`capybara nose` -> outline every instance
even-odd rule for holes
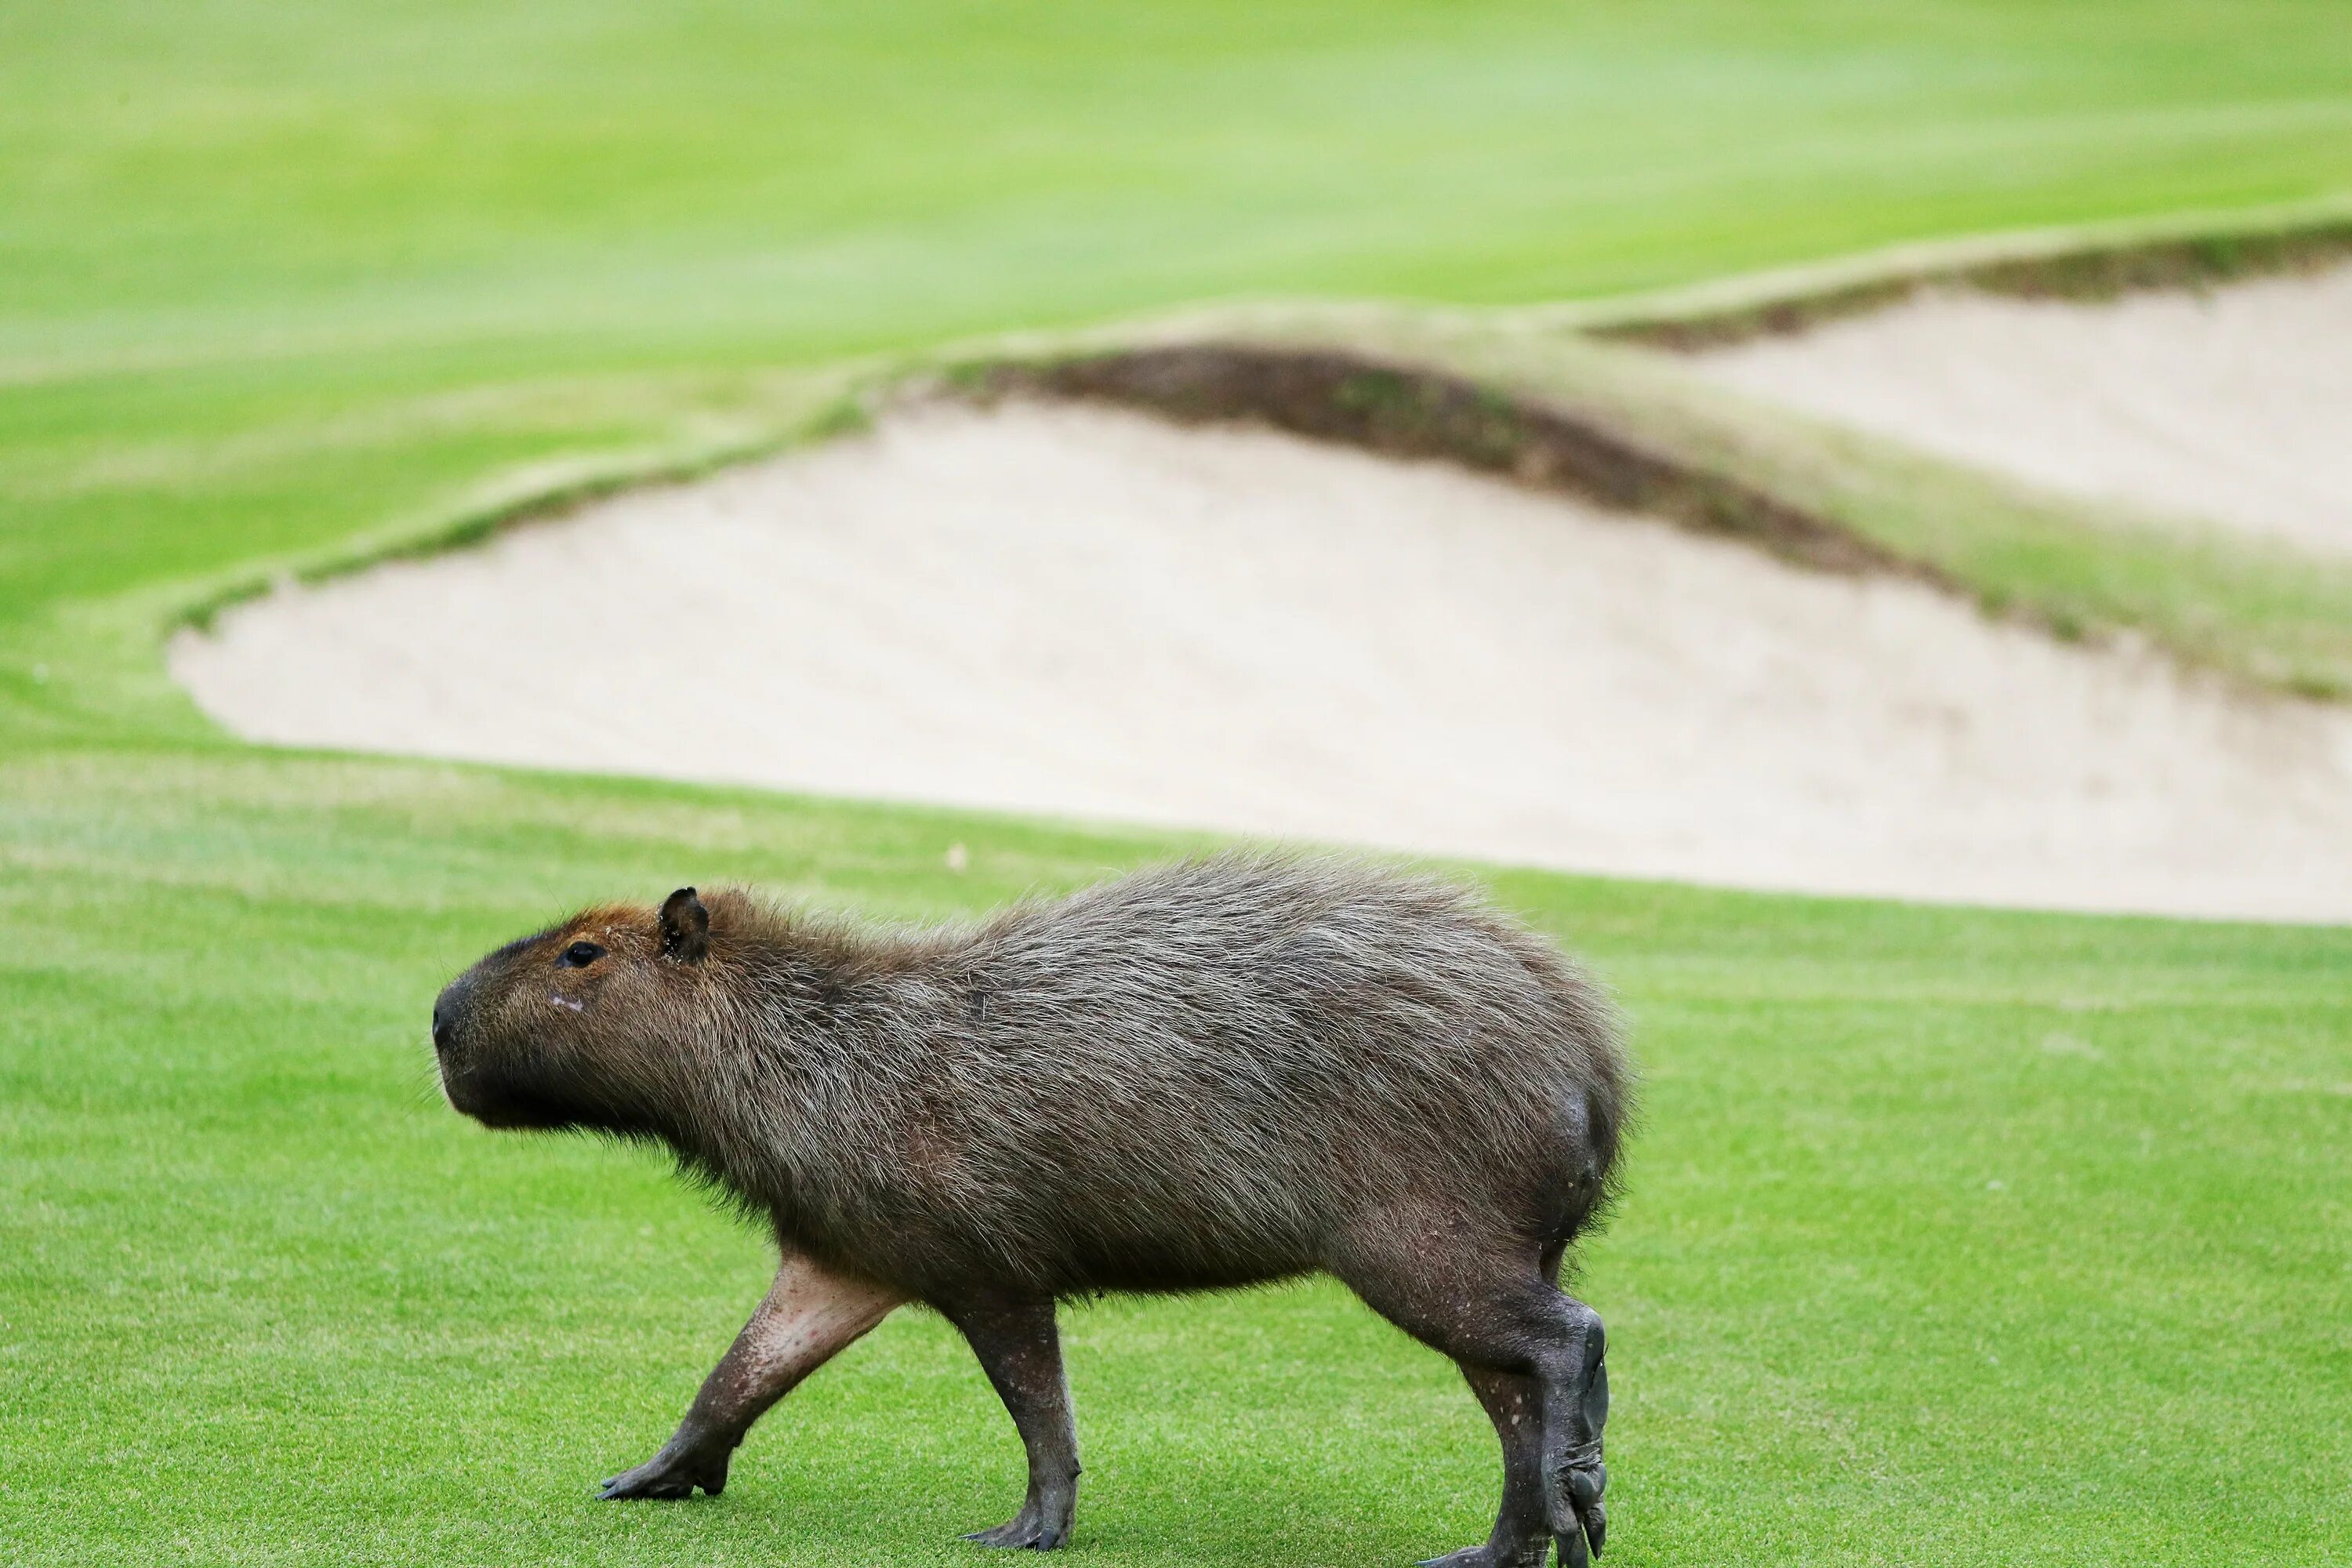
[[[432,1040],[438,1053],[445,1055],[452,1048],[470,994],[472,975],[461,974],[442,989],[436,997],[432,1016]]]

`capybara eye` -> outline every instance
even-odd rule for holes
[[[585,968],[604,953],[605,950],[597,944],[587,941],[579,941],[570,945],[560,956],[558,962],[559,967]]]

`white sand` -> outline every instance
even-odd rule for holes
[[[1696,356],[1701,372],[1733,386],[2060,490],[2163,514],[2223,523],[2315,550],[2352,552],[2352,267],[2322,274],[2242,281],[2207,294],[2148,291],[2102,303],[2018,300],[1960,292],[1934,295],[1790,336],[1764,338]]]
[[[1435,465],[1401,463],[1262,432],[1178,430],[1129,413],[1018,405],[994,414],[939,407],[892,416],[877,434],[515,531],[485,548],[274,595],[173,644],[171,667],[210,714],[257,739],[1213,826],[1719,883],[2069,907],[2336,919],[2352,918],[2352,716],[2312,704],[2252,700],[2183,679],[2156,657],[2060,646],[1911,583],[1821,575],[1659,523],[1592,511]]]

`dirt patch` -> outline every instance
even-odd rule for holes
[[[1839,572],[1877,571],[1927,577],[1927,570],[1750,486],[1700,471],[1649,450],[1634,436],[1431,369],[1328,350],[1216,342],[1119,352],[1050,363],[993,366],[982,385],[992,395],[1028,392],[1141,407],[1182,424],[1249,422],[1387,456],[1441,459],[1529,486],[1751,541],[1791,561]]]
[[[1373,456],[1262,429],[1180,428],[1123,410],[1013,402],[988,410],[948,405],[895,412],[869,434],[678,488],[616,497],[477,549],[278,592],[174,640],[172,668],[209,713],[251,738],[1196,826],[1712,883],[2062,907],[2336,920],[2352,918],[2352,715],[2314,704],[2244,698],[2147,655],[2059,644],[1911,579],[1805,570],[1739,543],[1433,463]],[[1330,375],[1318,372],[1298,406],[1330,406]]]
[[[2352,222],[2338,220],[2297,229],[2214,233],[2155,240],[2126,239],[2042,254],[2001,256],[1916,267],[1725,308],[1593,325],[1594,335],[1690,353],[1805,331],[1847,317],[1868,314],[1919,297],[1961,291],[2027,300],[2101,301],[2145,291],[2198,291],[2269,275],[2306,275],[2332,270],[2352,260]]]

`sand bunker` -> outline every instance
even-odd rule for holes
[[[1720,382],[2054,489],[2163,514],[2208,520],[2318,550],[2352,552],[2352,267],[2326,274],[2246,280],[2207,294],[2142,292],[2103,303],[2021,300],[1965,293],[1937,294],[1787,337],[1768,337],[1700,354],[1693,363]]]
[[[457,553],[273,595],[173,644],[171,666],[208,713],[255,739],[1211,826],[1727,884],[2070,907],[2334,919],[2352,917],[2352,716],[2312,704],[2245,699],[2181,677],[2157,657],[2062,646],[1909,582],[1828,576],[1660,523],[1596,511],[1437,465],[1402,463],[1255,430],[1179,430],[1130,413],[1016,405],[992,413],[942,406],[893,415],[876,433],[682,488],[632,494]]]

